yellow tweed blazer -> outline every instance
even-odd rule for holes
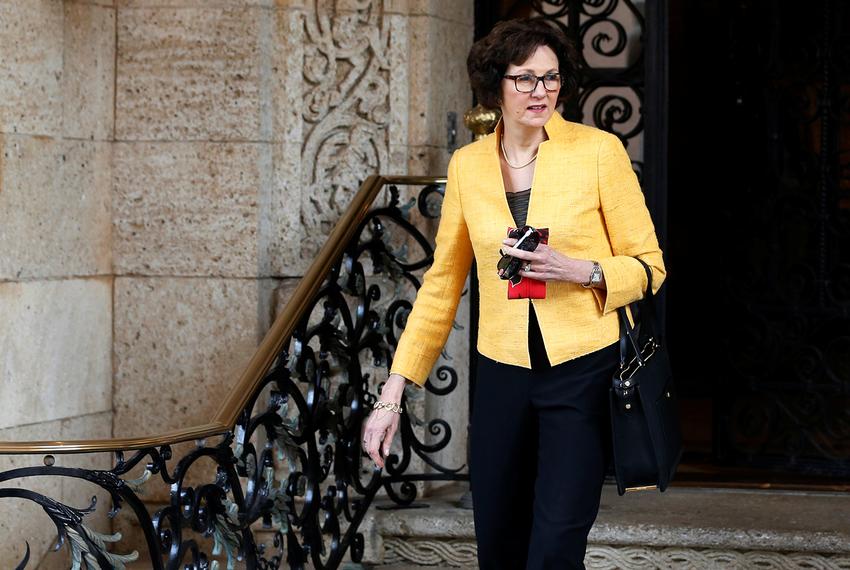
[[[633,256],[641,257],[652,269],[653,289],[656,293],[667,275],[650,214],[627,152],[617,136],[597,128],[566,120],[556,110],[544,126],[548,139],[539,145],[526,223],[535,227],[549,228],[549,246],[570,257],[600,262],[608,289],[584,288],[578,283],[548,280],[545,299],[507,299],[507,281],[500,279],[495,269],[508,228],[515,223],[507,201],[500,165],[499,142],[504,127],[500,119],[495,132],[456,150],[450,159],[432,266],[426,271],[396,349],[390,370],[423,386],[448,337],[474,255],[477,263],[480,296],[477,349],[479,353],[499,362],[531,368],[527,343],[530,302],[534,304],[548,359],[553,366],[609,345],[619,339],[618,308],[644,297],[647,281],[645,269]]]

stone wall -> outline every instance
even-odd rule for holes
[[[3,360],[2,439],[45,439],[137,436],[201,422],[210,417],[311,261],[363,178],[372,173],[444,174],[450,155],[446,148],[446,114],[453,110],[459,118],[472,104],[464,63],[473,35],[472,0],[0,0],[0,348]],[[0,567],[20,558],[26,536],[38,560],[52,539],[53,531],[34,510],[13,526],[4,503]],[[451,452],[458,461],[443,459],[445,465],[463,464],[465,436]],[[154,485],[148,498],[154,502],[165,499],[167,491]],[[453,366],[466,359],[466,345],[459,341]],[[109,457],[85,460],[107,468]],[[451,404],[463,418],[466,401]],[[50,489],[51,496],[66,497],[66,489]],[[84,459],[60,458],[64,465]]]
[[[115,10],[101,2],[38,0],[0,1],[0,354],[2,385],[0,404],[0,440],[67,439],[110,436],[112,423],[112,333],[111,186],[115,37]],[[23,501],[3,499],[0,521],[0,567],[13,568],[24,555],[26,541],[32,550],[30,567],[36,567],[55,539],[55,530],[40,508]],[[69,479],[33,482],[28,487],[80,507],[87,506],[96,488]],[[57,465],[109,466],[109,456],[67,457],[57,459]],[[41,464],[41,457],[0,458],[0,469]],[[62,566],[64,556],[53,555],[44,567]],[[94,525],[109,528],[103,512],[98,513]]]

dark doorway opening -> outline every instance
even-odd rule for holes
[[[680,481],[708,481],[715,484],[798,487],[821,486],[850,490],[850,297],[850,182],[847,177],[849,72],[848,5],[835,0],[815,0],[805,4],[770,1],[675,0],[670,6],[668,247],[666,253],[670,274],[667,302],[668,344],[682,399],[686,452],[679,475]]]
[[[666,339],[681,400],[685,452],[674,484],[850,490],[850,291],[850,171],[848,167],[850,92],[850,6],[838,0],[815,0],[805,4],[764,0],[612,0],[604,5],[573,0],[477,0],[476,5],[476,38],[485,35],[499,19],[530,16],[554,18],[586,50],[615,43],[619,32],[644,44],[630,68],[591,68],[587,89],[603,84],[631,86],[642,102],[635,108],[648,141],[642,157],[649,175],[642,180],[668,267],[668,280],[662,292]],[[573,109],[564,116],[593,125],[597,114]],[[623,13],[641,16],[627,24],[613,22]],[[601,128],[623,131],[621,124],[595,124]]]

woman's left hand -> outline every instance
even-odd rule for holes
[[[527,251],[510,247],[517,242],[517,238],[504,238],[503,243],[506,247],[501,248],[504,253],[525,260],[519,272],[520,275],[543,281],[564,281],[580,283],[586,282],[593,266],[592,261],[573,258],[561,253],[544,243],[540,243],[534,251]],[[525,271],[524,267],[531,262],[531,271]]]

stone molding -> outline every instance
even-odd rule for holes
[[[772,552],[672,547],[622,546],[591,544],[586,551],[585,564],[588,569],[641,568],[767,568],[775,570],[795,570],[801,568],[815,568],[819,570],[850,570],[850,555],[828,555],[804,552]],[[410,539],[386,536],[383,540],[385,550],[383,564],[414,564],[422,566],[476,568],[476,541],[460,540]]]

